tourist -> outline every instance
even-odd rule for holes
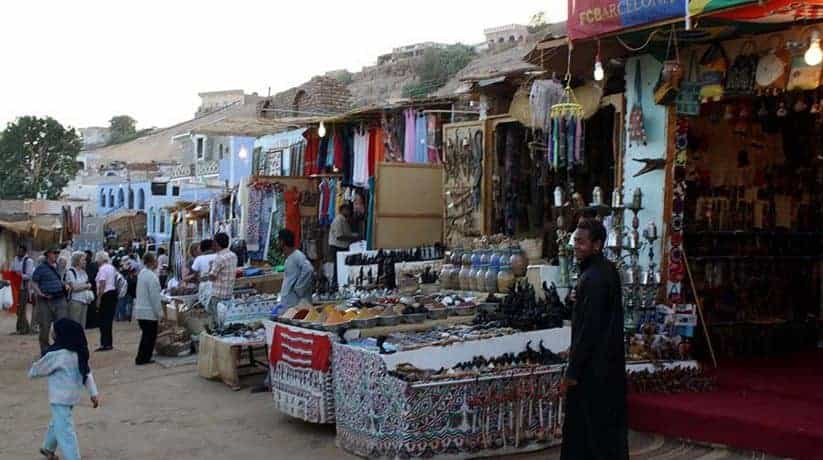
[[[97,302],[98,320],[100,332],[100,346],[94,351],[99,352],[109,351],[113,349],[113,322],[118,301],[118,296],[119,290],[117,286],[118,273],[110,261],[109,255],[102,251],[97,253],[96,258],[98,266],[98,273],[95,279],[97,286]]]
[[[237,262],[237,257],[229,248],[230,240],[227,234],[223,233],[215,234],[214,243],[217,252],[211,264],[211,270],[203,277],[212,282],[212,287],[211,298],[207,310],[212,314],[216,314],[216,305],[222,301],[229,300],[233,297],[233,293],[236,276]]]
[[[66,299],[66,287],[57,270],[57,260],[60,249],[54,245],[45,252],[46,260],[35,268],[31,278],[33,290],[36,296],[38,305],[39,339],[41,354],[45,354],[49,346],[50,334],[50,328],[53,322],[68,316],[68,307]]]
[[[94,408],[99,407],[99,395],[89,365],[89,350],[83,327],[72,319],[64,318],[54,322],[54,333],[55,343],[47,349],[42,358],[33,364],[29,372],[29,378],[48,377],[49,399],[51,410],[51,420],[40,453],[50,460],[57,460],[56,449],[60,449],[64,460],[80,460],[79,448],[73,420],[73,407],[79,403],[84,389],[88,391]]]
[[[27,310],[31,299],[30,292],[30,282],[34,269],[34,260],[28,256],[27,248],[23,245],[18,245],[17,254],[14,259],[11,266],[11,271],[18,273],[22,280],[19,291],[19,297],[17,313],[16,333],[20,335],[30,334],[31,330],[27,316]],[[31,322],[35,321],[34,315]]]
[[[188,249],[188,258],[186,262],[185,271],[183,278],[183,282],[197,282],[197,272],[194,271],[193,266],[195,260],[200,254],[200,243],[192,243]]]
[[[297,305],[302,299],[311,302],[313,283],[313,277],[314,269],[311,263],[305,255],[295,247],[295,237],[293,232],[287,229],[282,229],[278,234],[278,244],[281,251],[286,256],[284,273],[284,277],[280,294],[280,301],[287,309]]]
[[[332,259],[331,261],[334,265],[333,282],[337,286],[337,272],[338,268],[337,259],[337,252],[347,252],[351,243],[360,240],[360,235],[352,231],[351,220],[353,209],[352,204],[348,202],[344,202],[339,208],[339,212],[335,217],[329,229],[328,241],[329,247],[329,254]]]
[[[143,268],[138,275],[134,311],[134,317],[138,322],[141,332],[141,337],[135,362],[137,366],[153,363],[152,357],[156,342],[158,331],[158,322],[165,316],[161,302],[161,291],[160,282],[155,272],[157,265],[157,259],[153,252],[147,252],[143,257]]]
[[[132,311],[134,300],[136,296],[137,279],[137,275],[143,267],[132,258],[136,256],[133,254],[123,260],[120,265],[120,274],[127,283],[126,295],[118,298],[115,316],[115,321],[130,321],[132,318]]]
[[[167,284],[169,268],[169,259],[166,253],[165,248],[161,247],[157,249],[157,263],[158,267],[157,271],[160,284],[162,289],[165,289]]]
[[[86,250],[85,252],[87,264],[85,270],[90,281],[95,282],[98,271],[98,265],[93,254],[90,250]],[[96,308],[87,308],[87,315],[85,321],[85,328],[97,328],[98,326],[97,313]],[[96,305],[97,296],[95,287],[91,290],[92,294],[92,302],[88,305]]]
[[[587,219],[580,222],[574,235],[574,255],[580,265],[580,276],[577,284],[572,319],[572,334],[566,373],[560,388],[566,399],[561,459],[568,460],[603,459],[628,459],[628,441],[623,319],[620,277],[615,267],[602,253],[607,232],[601,222],[593,219]]]
[[[211,264],[216,256],[214,249],[214,241],[211,239],[203,239],[200,244],[200,255],[195,258],[192,266],[192,270],[197,273],[197,278],[198,280],[205,275],[211,270]]]
[[[71,266],[67,269],[64,279],[70,290],[68,317],[78,323],[85,328],[88,307],[94,301],[93,286],[89,281],[88,275],[86,271],[86,253],[79,251],[75,251],[71,257]]]

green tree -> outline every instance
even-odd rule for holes
[[[472,47],[458,43],[442,49],[438,48],[430,48],[425,51],[421,62],[415,68],[416,81],[405,86],[403,90],[404,96],[414,98],[427,96],[446,84],[450,79],[472,61],[476,53]]]
[[[0,134],[0,168],[3,172],[0,176],[0,199],[32,199],[40,197],[48,199],[58,199],[63,188],[76,174],[79,168],[76,158],[82,147],[82,141],[73,128],[65,128],[52,117],[40,118],[33,116],[25,116],[12,123]]]
[[[137,136],[136,123],[137,123],[135,119],[127,115],[119,115],[111,118],[110,121],[110,127],[111,135],[109,144],[117,144],[129,141],[135,139]]]

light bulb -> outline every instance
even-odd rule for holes
[[[806,63],[810,66],[815,66],[820,64],[823,60],[823,50],[821,50],[820,41],[820,35],[817,31],[813,32],[809,47],[804,55],[804,59]]]
[[[605,73],[604,75],[604,70],[602,64],[599,59],[595,62],[594,71],[594,79],[597,81],[601,81],[604,79]]]
[[[244,160],[248,157],[248,153],[246,148],[244,145],[240,150],[238,154],[238,157],[243,160]]]
[[[326,129],[323,121],[321,119],[318,129],[318,136],[322,138],[323,137],[325,137],[326,133]]]

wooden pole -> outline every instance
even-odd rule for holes
[[[691,288],[697,304],[698,313],[707,342],[710,354],[714,367],[718,367],[716,358],[709,333],[703,313],[702,303],[697,291],[688,260],[688,258],[684,249],[683,254],[684,262],[689,279]]]

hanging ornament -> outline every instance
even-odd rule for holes
[[[644,117],[642,105],[642,85],[641,66],[640,59],[637,59],[635,69],[635,89],[636,99],[631,110],[629,124],[629,146],[632,146],[632,143],[647,145],[647,137],[644,125]]]
[[[584,110],[581,104],[579,104],[570,85],[571,81],[571,74],[567,71],[566,78],[566,85],[561,101],[550,108],[550,137],[549,164],[555,169],[572,166],[576,164],[582,164],[583,160]],[[569,48],[569,69],[571,60],[571,48]]]

